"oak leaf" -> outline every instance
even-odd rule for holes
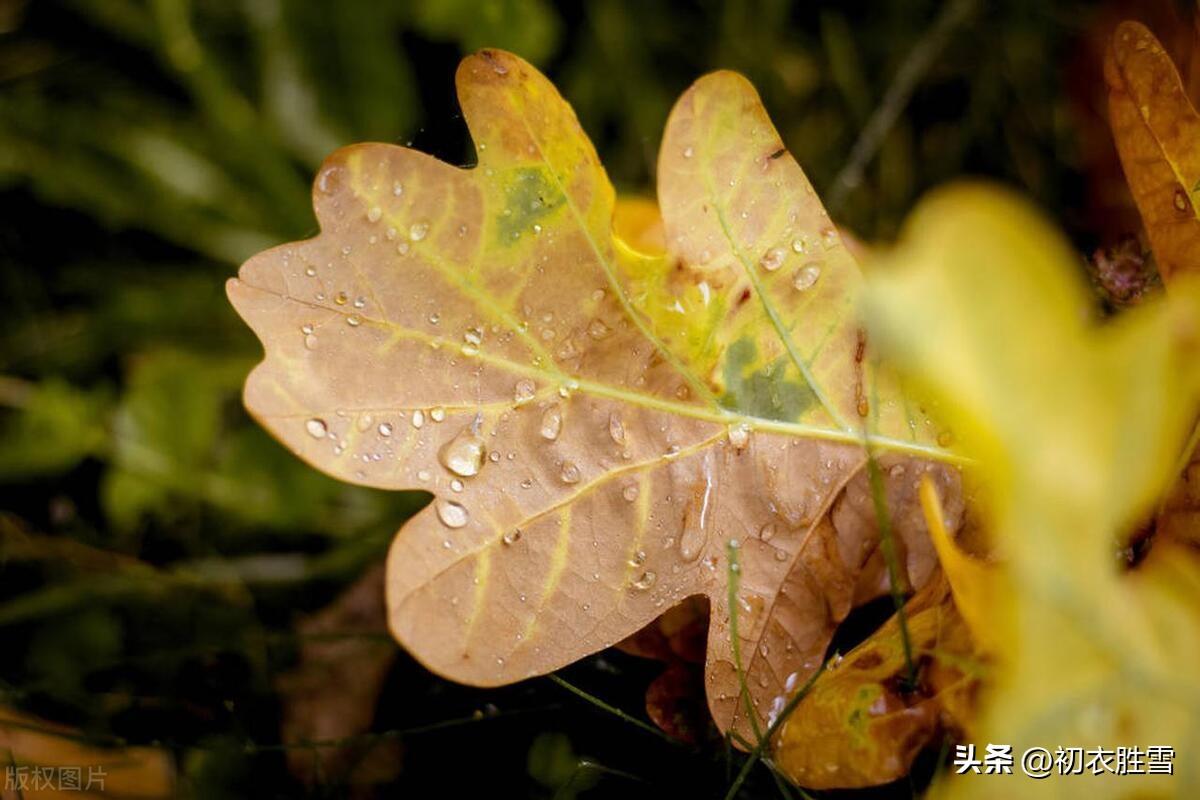
[[[1163,280],[1168,282],[1176,272],[1200,272],[1200,217],[1197,213],[1197,203],[1200,199],[1200,116],[1190,101],[1178,72],[1161,44],[1145,26],[1135,22],[1124,22],[1115,30],[1105,64],[1105,75],[1108,86],[1110,123],[1128,183],[1140,213]]]
[[[489,687],[549,672],[627,637],[688,596],[708,596],[712,613],[705,678],[710,708],[720,728],[749,732],[730,638],[726,551],[735,539],[741,545],[740,646],[752,706],[761,718],[820,664],[833,631],[852,606],[888,590],[864,468],[866,442],[883,452],[904,580],[918,588],[936,565],[914,490],[920,474],[933,472],[946,498],[956,497],[957,470],[920,460],[952,458],[937,440],[946,436],[873,358],[855,315],[860,270],[745,78],[724,71],[702,78],[681,97],[668,121],[658,167],[663,249],[640,248],[614,232],[615,192],[570,107],[536,69],[509,53],[485,50],[462,61],[457,92],[478,153],[478,165],[462,170],[410,149],[380,144],[353,145],[333,154],[318,173],[312,197],[322,233],[254,256],[228,285],[228,297],[265,345],[266,357],[247,379],[244,402],[256,419],[308,463],[344,480],[382,488],[428,490],[435,499],[397,534],[388,559],[387,600],[389,624],[398,641],[431,670],[461,682]]]

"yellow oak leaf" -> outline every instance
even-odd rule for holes
[[[992,583],[990,617],[999,628],[1002,648],[971,734],[981,756],[987,743],[1011,745],[1017,760],[1013,775],[959,775],[937,786],[937,797],[1074,797],[1084,788],[1092,798],[1194,796],[1200,780],[1188,753],[1200,720],[1200,679],[1194,667],[1200,657],[1200,567],[1193,554],[1163,547],[1129,574],[1115,556],[1118,541],[1153,505],[1171,476],[1200,399],[1200,296],[1195,285],[1178,279],[1170,297],[1130,311],[1102,326],[1089,319],[1089,297],[1069,246],[1037,213],[1000,189],[970,185],[941,190],[922,203],[911,217],[897,247],[873,273],[866,299],[870,323],[886,355],[917,377],[941,402],[939,408],[977,464],[985,492],[981,507],[998,551],[1003,579]],[[1112,754],[1100,777],[1071,775],[1035,780],[1023,776],[1019,760],[1028,749],[1141,747],[1143,771],[1148,746],[1177,747],[1175,775],[1116,775]]]
[[[750,735],[791,687],[817,669],[834,630],[852,607],[889,589],[865,470],[865,441],[881,452],[903,580],[919,588],[936,565],[914,487],[929,472],[959,515],[958,476],[939,430],[876,361],[854,315],[860,270],[745,78],[723,71],[701,79],[681,97],[667,124],[658,171],[661,225],[649,204],[621,209],[597,155],[570,108],[544,76],[515,56],[489,49],[463,60],[456,79],[460,102],[477,149],[478,165],[464,170],[394,145],[362,144],[333,153],[318,174],[312,196],[322,233],[254,256],[228,285],[228,297],[265,345],[266,357],[246,381],[245,405],[264,426],[308,463],[341,479],[379,488],[429,490],[435,499],[398,532],[389,556],[386,592],[390,628],[401,644],[430,669],[457,681],[490,687],[549,672],[626,638],[687,597],[707,596],[712,610],[705,679],[710,709],[720,727]],[[735,540],[740,548],[739,649],[749,696],[743,703],[730,628],[726,552]]]

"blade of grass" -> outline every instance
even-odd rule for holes
[[[552,681],[573,694],[600,709],[644,731],[664,740],[675,746],[680,746],[684,744],[653,725],[645,722],[577,687],[556,674],[546,676]]]
[[[740,567],[739,555],[740,545],[737,539],[731,539],[727,545],[728,565],[727,571],[728,603],[730,611],[730,637],[734,663],[739,686],[739,699],[744,705],[757,745],[762,745],[763,733],[750,694],[746,680],[740,652],[739,615]]]
[[[948,0],[931,27],[918,39],[897,70],[881,101],[861,131],[845,164],[835,178],[827,195],[827,207],[832,214],[841,208],[849,193],[861,182],[864,170],[877,153],[922,79],[949,41],[954,30],[969,18],[977,4],[977,0]]]
[[[734,800],[753,767],[763,756],[765,748],[813,686],[818,678],[825,670],[828,662],[823,662],[819,667],[789,700],[777,718],[768,728],[763,739],[755,747],[750,753],[725,796],[725,800]],[[810,796],[801,787],[797,788],[805,800],[811,800]]]
[[[868,447],[867,451],[869,480],[882,551],[887,568],[889,580],[889,586],[897,619],[905,661],[906,671],[905,685],[908,690],[915,688],[917,678],[905,608],[906,599],[900,583],[899,568],[881,469],[873,453]]]

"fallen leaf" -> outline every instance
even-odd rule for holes
[[[1156,257],[1158,269],[1165,282],[1171,280],[1175,272],[1200,272],[1200,221],[1196,208],[1200,198],[1200,117],[1188,97],[1175,66],[1153,34],[1138,22],[1124,22],[1116,29],[1105,65],[1105,75],[1109,90],[1110,123],[1128,182]]]
[[[293,775],[307,783],[349,779],[350,783],[362,783],[357,768],[365,758],[390,765],[391,771],[369,776],[380,783],[394,778],[402,760],[399,741],[359,743],[350,738],[368,732],[375,717],[378,698],[398,652],[391,642],[377,638],[387,630],[383,598],[384,570],[381,565],[369,570],[327,607],[301,621],[296,627],[302,641],[299,664],[278,680],[282,706],[281,731],[283,741],[291,743],[348,741],[344,745],[308,748],[294,747],[288,750],[288,766]]]
[[[1040,781],[1026,779],[1018,765],[1012,775],[959,775],[936,786],[935,796],[1003,797],[1022,796],[1073,797],[1085,779],[1089,798],[1127,796],[1134,779],[1139,797],[1192,796],[1200,786],[1200,778],[1187,754],[1200,714],[1200,678],[1193,667],[1200,655],[1200,564],[1180,551],[1156,552],[1129,574],[1113,555],[1113,542],[1152,507],[1169,479],[1200,400],[1200,291],[1180,278],[1167,298],[1130,310],[1101,328],[1089,323],[1089,294],[1078,278],[1077,260],[1068,245],[1036,212],[1001,190],[969,185],[940,191],[922,203],[910,219],[898,247],[874,276],[866,298],[873,327],[886,354],[914,373],[942,402],[939,408],[977,464],[985,492],[981,505],[1004,572],[990,617],[1002,644],[994,679],[986,688],[972,738],[982,756],[985,743],[1010,744],[1018,760],[1029,747],[1142,748],[1157,745],[1176,746],[1175,775],[1054,776]]]
[[[835,658],[819,677],[780,728],[774,763],[795,783],[813,789],[864,787],[891,782],[907,774],[915,757],[944,728],[970,716],[971,698],[986,670],[969,633],[957,611],[945,579],[933,580],[905,605],[906,621],[917,677],[915,686],[908,686],[907,663],[898,619],[894,616],[885,625],[844,656]]]
[[[923,586],[936,565],[914,489],[921,474],[932,471],[949,505],[957,495],[957,470],[917,459],[949,459],[946,436],[876,363],[854,313],[860,270],[745,79],[726,71],[702,78],[681,97],[668,122],[657,172],[666,253],[644,252],[613,234],[614,191],[570,108],[541,74],[514,55],[486,49],[462,62],[457,79],[459,98],[478,153],[478,166],[461,170],[406,148],[363,143],[333,153],[317,176],[313,196],[321,234],[252,257],[228,286],[229,299],[265,344],[266,357],[246,381],[245,405],[263,425],[308,463],[344,480],[377,487],[430,490],[436,498],[396,536],[388,561],[387,600],[391,630],[404,647],[433,671],[460,682],[489,687],[544,674],[627,637],[685,598],[706,595],[712,608],[705,681],[717,726],[749,735],[730,638],[725,552],[735,539],[741,546],[740,644],[751,701],[761,718],[795,674],[802,680],[819,666],[832,633],[852,606],[888,590],[864,468],[864,437],[883,454],[904,580]]]
[[[703,675],[709,619],[707,603],[702,597],[692,597],[671,608],[645,628],[617,644],[618,649],[630,654],[663,662],[663,670],[646,689],[646,714],[662,730],[677,739],[691,743],[699,743],[711,727],[705,699]]]
[[[166,798],[175,796],[175,769],[170,753],[161,749],[146,747],[101,747],[88,743],[82,731],[43,720],[10,708],[0,707],[0,774],[4,774],[5,784],[0,798],[32,800],[79,797]]]

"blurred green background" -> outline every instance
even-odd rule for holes
[[[1093,33],[1114,10],[1082,2],[695,0],[691,2],[495,0],[293,2],[289,0],[0,0],[0,656],[0,703],[78,726],[90,740],[159,743],[178,760],[180,791],[196,796],[443,792],[519,796],[720,794],[732,761],[719,741],[695,750],[672,748],[541,680],[489,693],[445,684],[403,656],[389,662],[370,725],[387,751],[368,768],[296,775],[279,725],[289,702],[279,683],[300,657],[297,620],[329,603],[382,555],[396,528],[428,497],[375,492],[336,483],[305,467],[252,423],[239,405],[240,384],[261,349],[225,301],[223,284],[244,258],[269,245],[315,233],[308,185],[322,157],[340,145],[365,140],[400,142],[465,165],[472,153],[452,92],[453,69],[463,54],[485,45],[513,50],[545,70],[576,109],[620,190],[651,193],[659,134],[673,99],[697,76],[719,66],[743,71],[757,85],[778,128],[839,221],[867,241],[888,239],[922,191],[958,175],[989,175],[1014,185],[1056,216],[1084,251],[1131,231],[1121,203],[1100,192],[1109,168]],[[569,669],[570,679],[639,716],[643,691],[658,667],[610,652]],[[747,796],[775,796],[777,789],[765,771],[747,784]],[[909,783],[873,794],[909,797]]]

